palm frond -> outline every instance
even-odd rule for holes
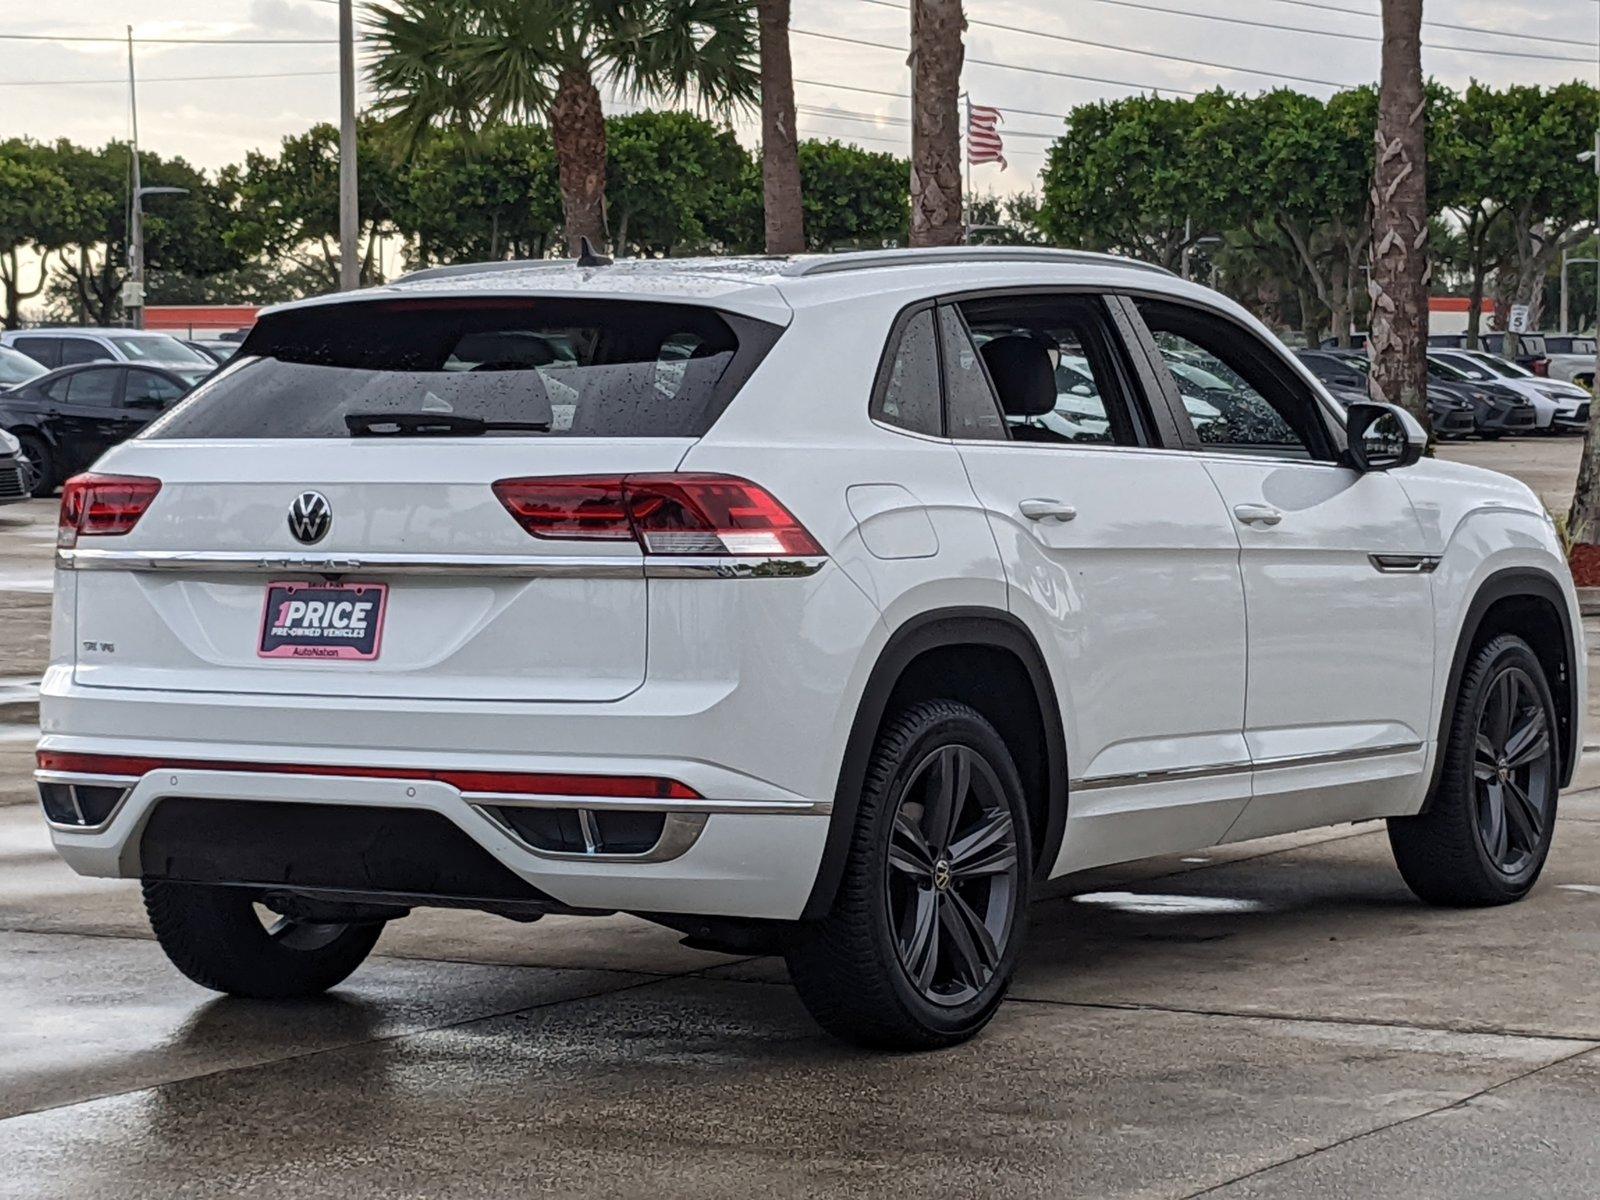
[[[677,103],[691,102],[707,114],[751,107],[759,94],[758,39],[754,6],[746,0],[590,0],[597,17],[605,16],[604,26],[598,20],[595,57],[610,84],[631,99],[654,98]]]

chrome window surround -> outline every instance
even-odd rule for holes
[[[323,555],[264,555],[257,552],[193,552],[78,548],[57,550],[56,565],[61,570],[260,575],[291,573],[340,575],[358,572],[411,576],[595,579],[651,578],[656,579],[747,579],[805,577],[817,574],[826,565],[827,557],[607,555],[573,556],[549,555],[427,555],[399,554]]]

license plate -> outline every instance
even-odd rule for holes
[[[388,585],[375,583],[312,584],[302,583],[271,583],[267,589],[258,656],[265,658],[290,658],[302,660],[373,660],[379,656]]]

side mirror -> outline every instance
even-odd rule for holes
[[[1387,471],[1410,466],[1421,458],[1427,446],[1427,433],[1412,415],[1396,405],[1369,400],[1353,401],[1346,409],[1347,463],[1360,472]]]

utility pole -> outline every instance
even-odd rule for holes
[[[131,200],[127,250],[129,273],[128,286],[124,289],[123,302],[133,328],[142,329],[144,325],[144,267],[142,215],[142,196],[135,80],[134,47],[131,25],[126,27],[131,128]]]
[[[360,287],[359,220],[357,177],[357,145],[353,0],[339,0],[340,135],[339,208],[340,290],[352,290]]]

